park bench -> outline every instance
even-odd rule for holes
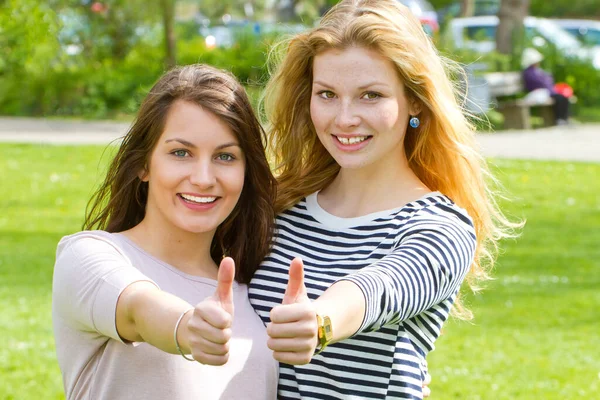
[[[550,98],[542,102],[535,102],[529,101],[523,98],[513,98],[525,92],[522,80],[522,76],[520,72],[493,72],[482,75],[488,88],[490,97],[494,99],[497,111],[503,114],[504,118],[504,128],[509,129],[530,129],[532,125],[531,122],[531,112],[532,108],[537,108],[540,117],[542,118],[543,126],[554,126],[555,120],[553,107],[554,103],[554,99]]]

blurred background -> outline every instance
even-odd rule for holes
[[[140,99],[161,73],[169,66],[202,62],[229,69],[248,87],[254,98],[267,78],[265,56],[278,36],[296,33],[314,25],[335,0],[69,0],[0,0],[0,114],[19,116],[72,116],[80,118],[131,118]],[[578,100],[573,109],[574,118],[584,121],[600,121],[600,21],[600,7],[597,0],[431,0],[400,0],[416,14],[442,54],[467,66],[474,84],[473,111],[489,114],[495,130],[503,127],[503,117],[492,110],[494,91],[482,90],[486,73],[519,71],[521,53],[525,47],[535,47],[545,56],[541,67],[554,76],[555,82],[565,82],[573,88]]]
[[[526,223],[518,239],[503,242],[494,278],[480,294],[464,293],[475,318],[472,322],[449,321],[429,361],[434,399],[600,399],[600,157],[600,3],[594,0],[399,0],[412,10],[443,56],[462,64],[467,74],[452,77],[464,90],[464,106],[473,114],[492,169],[507,196],[499,201],[509,218]],[[56,245],[60,237],[80,230],[87,201],[99,183],[115,148],[100,134],[111,131],[115,137],[124,134],[145,94],[157,78],[170,66],[202,62],[231,70],[246,87],[256,107],[268,74],[266,59],[272,45],[283,37],[311,28],[336,0],[0,0],[0,281],[0,399],[64,399],[62,384],[55,356],[50,312],[52,271]],[[542,54],[541,68],[572,89],[572,123],[564,127],[554,126],[551,102],[528,100],[521,79],[523,49],[534,48]],[[68,132],[81,144],[52,139]],[[38,139],[26,139],[35,130]]]

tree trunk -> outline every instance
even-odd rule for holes
[[[176,65],[176,40],[174,28],[175,0],[161,0],[161,4],[165,39],[165,65],[168,70]]]
[[[122,22],[123,18],[121,18],[117,15],[118,11],[113,7],[109,7],[107,14],[107,31],[111,39],[111,54],[113,59],[121,61],[125,58],[129,50],[129,46],[127,42],[127,39],[131,33],[127,30],[126,22]]]
[[[496,47],[498,51],[503,54],[511,54],[520,56],[522,52],[525,38],[523,21],[529,10],[529,0],[501,0],[499,12],[499,23],[496,35]]]
[[[460,17],[469,17],[473,16],[474,12],[474,0],[461,0],[461,10]]]

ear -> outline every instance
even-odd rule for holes
[[[139,179],[143,182],[148,182],[149,180],[149,174],[148,169],[146,164],[140,171],[138,174]]]
[[[411,116],[418,116],[421,112],[423,107],[421,102],[415,98],[412,97],[408,99],[409,107],[409,112]]]

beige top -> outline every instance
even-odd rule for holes
[[[194,305],[214,293],[217,281],[186,274],[148,254],[123,235],[97,231],[87,231],[64,237],[58,245],[53,282],[53,300],[52,313],[57,354],[67,399],[117,400],[122,399],[170,399],[175,400],[220,399],[275,399],[278,376],[278,366],[266,344],[267,336],[265,328],[248,301],[247,286],[235,283],[233,288],[235,311],[229,361],[225,366],[215,367],[187,361],[179,355],[168,354],[146,343],[125,344],[117,334],[115,316],[117,300],[121,292],[131,283],[142,280],[152,281],[164,291],[172,293]]]

